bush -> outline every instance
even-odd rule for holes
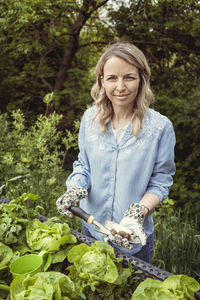
[[[187,207],[198,219],[198,226],[200,226],[200,204],[198,200],[200,197],[200,168],[199,164],[200,154],[200,125],[199,121],[200,109],[200,86],[186,99],[172,98],[166,95],[158,95],[154,108],[170,118],[174,126],[177,142],[175,151],[176,173],[174,177],[174,183],[171,189],[170,195],[176,202],[176,206],[183,210]]]
[[[0,189],[0,194],[8,199],[17,198],[23,193],[32,193],[40,196],[40,205],[43,206],[48,216],[53,215],[57,212],[55,205],[55,201],[61,194],[65,192],[65,182],[69,171],[63,169],[63,160],[67,150],[74,146],[77,139],[76,131],[73,135],[67,130],[64,138],[62,133],[56,129],[63,116],[54,113],[47,118],[41,114],[32,126],[27,129],[25,117],[21,111],[13,111],[9,114],[0,114],[0,129],[1,133],[0,148],[0,162],[1,166]],[[75,125],[78,127],[78,123]]]

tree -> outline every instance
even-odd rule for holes
[[[10,0],[1,2],[1,10],[2,14],[0,32],[0,44],[3,59],[0,64],[1,70],[1,85],[0,85],[2,109],[6,109],[19,107],[27,111],[34,111],[36,114],[45,110],[44,104],[41,100],[45,94],[55,91],[53,101],[46,107],[46,114],[48,115],[57,108],[61,113],[66,113],[69,125],[77,112],[81,110],[90,101],[89,97],[89,86],[91,82],[91,76],[87,76],[91,65],[90,60],[93,61],[93,57],[97,55],[99,48],[106,43],[106,39],[111,35],[107,27],[103,33],[104,26],[99,17],[99,11],[101,7],[105,6],[108,0],[84,0],[80,1],[46,0],[29,0],[19,1]],[[88,99],[85,104],[86,93]],[[72,94],[75,90],[75,96]],[[79,99],[83,96],[83,100]]]
[[[155,92],[173,95],[174,96],[186,96],[192,92],[190,91],[195,89],[199,82],[200,46],[200,20],[199,16],[200,10],[200,2],[197,0],[138,0],[132,0],[125,6],[122,1],[119,9],[111,10],[109,14],[110,20],[119,39],[123,39],[131,41],[144,51],[148,59],[152,69],[152,86]]]

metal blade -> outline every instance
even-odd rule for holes
[[[95,220],[93,220],[93,223],[91,224],[93,224],[99,228],[100,229],[99,233],[100,232],[106,235],[111,235],[111,231],[109,230],[101,224]]]

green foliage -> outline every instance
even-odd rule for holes
[[[41,223],[38,219],[34,219],[29,222],[26,226],[26,237],[27,243],[31,250],[34,251],[40,251],[45,250],[49,252],[54,251],[58,251],[60,250],[68,244],[75,244],[77,241],[74,235],[72,235],[69,227],[68,224],[64,223],[55,223],[50,220],[43,223]]]
[[[168,116],[172,122],[175,130],[177,143],[176,144],[175,156],[176,168],[176,173],[174,177],[174,185],[172,186],[170,195],[176,202],[177,206],[183,209],[189,209],[194,213],[198,220],[200,220],[200,205],[198,200],[200,196],[200,169],[199,165],[200,151],[200,126],[199,122],[200,108],[200,88],[198,87],[191,95],[186,98],[173,98],[166,95],[159,95],[155,104],[155,108],[163,114]]]
[[[30,207],[29,203],[38,199],[38,196],[31,194],[24,194],[18,198],[13,200],[8,203],[4,204],[0,204],[0,241],[3,242],[7,245],[18,243],[21,235],[23,235],[23,231],[25,227],[31,219],[39,215],[43,210],[43,208],[37,205]]]
[[[113,40],[125,39],[131,41],[144,51],[149,61],[152,71],[152,86],[156,96],[155,108],[170,118],[174,126],[177,140],[175,161],[177,169],[170,195],[175,201],[175,208],[162,208],[156,217],[157,240],[156,245],[156,264],[169,271],[179,272],[184,271],[190,275],[199,276],[196,264],[199,260],[194,245],[199,249],[198,235],[200,215],[199,199],[200,195],[199,143],[200,139],[199,116],[200,112],[199,65],[200,51],[199,0],[175,0],[115,1],[107,16],[106,8],[99,14],[99,9],[93,12],[80,32],[78,38],[77,47],[70,65],[66,70],[66,78],[62,90],[54,91],[61,63],[71,36],[83,1],[43,0],[8,1],[0,1],[1,16],[0,23],[0,46],[1,50],[0,71],[0,99],[2,111],[16,109],[12,113],[0,114],[0,194],[11,199],[20,196],[22,191],[39,195],[40,203],[45,209],[45,215],[56,215],[55,199],[63,193],[66,178],[78,151],[77,140],[79,121],[73,122],[78,119],[87,104],[91,104],[90,89],[94,79],[94,67],[104,45]],[[39,114],[45,112],[46,106],[53,105],[64,117],[54,114],[48,118]],[[76,218],[72,220],[67,219],[71,227],[80,230],[80,220]],[[102,1],[89,1],[88,12]],[[168,236],[173,236],[170,243]],[[59,217],[65,222],[67,218]],[[43,102],[42,98],[48,93]],[[194,238],[193,245],[190,237]],[[177,236],[183,237],[177,240]],[[189,244],[188,248],[185,239]]]
[[[13,256],[13,252],[11,248],[4,244],[5,243],[0,242],[0,260],[1,258],[0,265],[0,269],[1,269],[7,265]]]
[[[149,278],[145,279],[142,283],[141,282],[133,294],[131,300],[169,300],[194,299],[194,293],[200,289],[200,284],[194,279],[188,276],[184,275],[173,275],[162,281]]]
[[[68,276],[59,272],[41,272],[32,276],[20,275],[13,280],[11,284],[10,291],[11,299],[14,300],[33,299],[37,296],[37,299],[41,299],[45,300],[52,299],[60,300],[63,299],[68,300],[72,299],[70,295],[74,292],[75,288],[73,283]]]
[[[155,248],[153,260],[153,264],[159,267],[175,274],[185,274],[193,277],[200,281],[200,274],[199,270],[200,260],[200,236],[199,231],[197,225],[197,217],[193,214],[191,214],[189,210],[181,214],[181,210],[176,208],[173,201],[170,198],[164,201],[162,206],[154,212],[155,232],[156,239],[155,244]]]
[[[198,68],[200,61],[200,38],[199,1],[195,0],[161,0],[155,1],[151,0],[133,1],[129,1],[127,6],[121,0],[121,5],[115,10],[111,9],[109,13],[110,21],[118,38],[128,40],[144,51],[149,61],[152,71],[152,85],[155,92],[163,91],[163,93],[175,96],[188,95],[192,89],[199,84],[199,72]]]
[[[8,0],[0,3],[1,14],[0,27],[0,45],[2,58],[0,62],[0,101],[3,110],[10,110],[19,108],[27,113],[37,114],[45,112],[45,105],[41,100],[45,94],[55,91],[53,102],[50,104],[58,111],[64,115],[62,122],[64,125],[70,127],[72,120],[81,114],[87,103],[91,103],[91,99],[89,93],[91,85],[90,68],[98,55],[99,50],[105,42],[105,39],[110,37],[109,28],[104,30],[103,24],[100,20],[98,11],[101,3],[99,0],[91,1],[35,0],[14,1]],[[59,80],[59,74],[62,64],[65,71],[63,76],[65,77],[64,83],[58,90],[56,87]],[[81,24],[82,19],[78,19],[81,12],[89,18],[87,24]],[[66,53],[72,56],[67,66],[63,61]],[[72,35],[77,41],[74,47],[71,43]],[[83,26],[83,30],[79,32],[78,26]]]
[[[42,224],[37,218],[37,209],[29,207],[29,200],[36,200],[36,206],[38,201],[38,196],[31,194],[25,194],[7,204],[0,204],[1,216],[7,210],[8,216],[21,225],[21,233],[19,234],[7,227],[7,232],[13,233],[13,239],[6,240],[0,231],[5,243],[0,242],[0,255],[1,259],[0,274],[0,291],[5,290],[5,299],[10,290],[10,299],[24,299],[25,296],[31,299],[37,296],[42,299],[47,299],[55,296],[55,299],[76,299],[80,298],[85,299],[97,299],[114,299],[112,295],[117,295],[117,299],[130,299],[130,295],[135,289],[138,282],[137,272],[132,271],[132,266],[124,267],[122,263],[123,258],[117,258],[112,247],[108,244],[101,241],[97,241],[90,247],[84,244],[75,245],[77,241],[76,237],[72,234],[68,224],[59,222],[58,218],[50,218]],[[40,272],[35,275],[29,274],[23,274],[16,276],[13,281],[10,269],[10,264],[18,257],[30,253],[42,255],[44,272]]]
[[[0,128],[2,136],[0,143],[0,149],[1,172],[0,183],[2,195],[10,199],[20,196],[21,191],[29,193],[31,192],[40,196],[40,205],[44,207],[47,214],[56,213],[55,200],[64,192],[65,182],[68,173],[62,168],[65,149],[64,143],[69,150],[70,143],[65,136],[64,141],[62,143],[62,134],[56,129],[62,117],[54,113],[48,118],[42,115],[39,115],[34,125],[29,128],[26,128],[25,116],[19,110],[11,112],[11,115],[5,114],[0,115]],[[15,177],[16,180],[10,180]]]
[[[66,269],[70,271],[69,276],[72,279],[76,286],[77,293],[76,298],[80,297],[84,299],[108,299],[112,300],[116,299],[130,299],[130,294],[135,288],[137,281],[138,283],[137,272],[133,272],[132,267],[124,268],[122,265],[122,258],[118,258],[115,256],[114,249],[107,243],[101,241],[97,241],[90,247],[85,244],[80,244],[73,247],[68,254],[68,261],[73,264]]]

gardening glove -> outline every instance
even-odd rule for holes
[[[56,203],[57,209],[59,212],[60,213],[67,216],[71,218],[74,216],[68,209],[73,203],[74,206],[78,206],[81,199],[82,199],[88,196],[88,193],[86,189],[81,187],[82,186],[75,185],[73,186],[69,186],[67,189],[66,193],[65,193],[57,199]]]
[[[134,203],[128,208],[119,224],[116,223],[111,221],[106,221],[105,223],[105,227],[109,229],[112,233],[112,235],[111,236],[107,236],[104,240],[107,242],[109,240],[116,243],[118,246],[123,247],[129,250],[133,249],[136,243],[141,243],[143,247],[146,243],[146,236],[143,229],[144,215],[145,207],[141,205],[138,203]],[[114,236],[114,240],[113,239]]]

